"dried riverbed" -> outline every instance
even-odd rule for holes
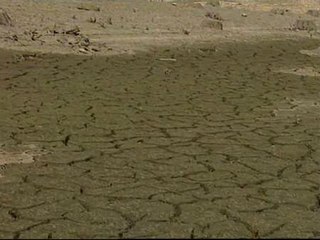
[[[157,50],[130,56],[97,57],[62,55],[26,55],[22,57],[16,52],[1,50],[0,67],[0,136],[1,152],[11,156],[32,156],[34,163],[2,165],[0,184],[0,238],[63,238],[196,237],[320,237],[320,184],[319,180],[320,138],[320,80],[318,75],[302,74],[299,69],[312,69],[319,72],[320,58],[301,54],[300,50],[318,48],[317,40],[284,40],[255,43],[230,43]],[[173,58],[177,61],[159,61],[160,58]]]

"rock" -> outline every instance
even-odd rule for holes
[[[79,52],[84,54],[88,54],[88,49],[84,48],[79,48],[78,50]]]
[[[55,35],[56,34],[62,33],[63,31],[61,30],[61,26],[59,26],[56,24],[55,23],[52,27],[48,27],[44,30],[46,30],[46,33]]]
[[[97,48],[93,47],[92,46],[91,51],[97,52],[101,51]]]
[[[105,23],[101,22],[97,23],[103,28],[106,28]]]
[[[12,24],[13,26],[12,21],[10,17],[7,12],[3,9],[0,8],[0,25],[8,26],[12,26]]]
[[[320,17],[320,10],[309,10],[308,9],[307,14],[312,16],[315,17]]]
[[[37,58],[38,57],[36,53],[32,53],[34,54],[22,54],[21,58],[22,56],[24,60],[33,60]]]
[[[190,30],[184,29],[183,28],[183,33],[186,35],[188,35],[192,32]]]
[[[81,36],[81,37],[78,42],[79,47],[88,47],[90,44],[90,39],[87,37]]]
[[[21,62],[30,60],[34,60],[39,57],[38,56],[36,53],[32,53],[34,54],[23,54],[19,55],[21,54],[15,56],[15,61],[17,62]]]
[[[92,4],[83,4],[79,6],[76,8],[80,10],[93,11],[100,11],[100,8]]]
[[[247,17],[247,14],[246,13],[242,13],[241,16],[243,17]]]
[[[35,29],[33,30],[26,30],[24,31],[24,35],[26,35],[31,38],[32,41],[36,41],[40,39],[42,36],[42,34],[37,31],[39,30]]]
[[[208,12],[204,15],[209,18],[214,19],[214,13],[212,12]]]
[[[109,25],[112,25],[113,24],[112,19],[111,17],[108,17],[107,21]]]
[[[204,27],[213,29],[218,30],[223,30],[223,23],[221,21],[217,20],[210,19],[206,19],[202,21],[201,26]]]
[[[94,17],[90,17],[88,21],[91,23],[96,23],[96,18]]]
[[[19,40],[17,35],[15,34],[11,36],[12,40],[14,41],[18,41]]]
[[[15,33],[14,35],[10,35],[4,38],[11,40],[12,41],[19,41],[19,39],[17,35]]]
[[[64,32],[65,34],[76,35],[76,36],[80,34],[80,30],[78,26],[75,26],[74,28],[67,30]]]
[[[34,30],[30,32],[31,37],[32,41],[35,41],[42,37],[42,33],[41,35],[37,30]]]
[[[313,20],[297,19],[293,26],[293,29],[296,30],[315,31],[317,28],[315,22]]]
[[[65,45],[67,43],[67,39],[62,37],[57,39],[56,40],[56,41],[63,45]]]
[[[205,15],[206,17],[217,20],[222,21],[223,20],[221,16],[219,15],[221,14],[211,12],[207,12]]]
[[[277,8],[275,8],[271,10],[271,13],[278,15],[283,15],[288,12],[290,11],[287,9]]]

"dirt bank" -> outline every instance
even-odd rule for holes
[[[314,0],[304,1],[280,1],[248,1],[242,0],[226,1],[218,1],[214,0],[199,2],[189,0],[167,1],[130,0],[124,1],[105,1],[101,0],[89,1],[80,0],[76,1],[20,0],[13,1],[9,0],[1,0],[1,7],[10,18],[10,23],[3,19],[4,24],[0,26],[0,47],[14,49],[42,52],[106,55],[115,54],[131,54],[138,50],[145,50],[159,46],[206,42],[233,40],[247,40],[269,38],[276,36],[285,37],[310,36],[310,30],[313,37],[318,37],[317,31],[308,25],[304,31],[292,31],[297,19],[309,20],[313,21],[315,25],[319,25],[319,17],[317,17],[318,2]],[[308,10],[315,10],[314,15],[307,14]]]

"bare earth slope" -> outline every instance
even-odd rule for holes
[[[224,40],[246,40],[259,39],[277,35],[282,37],[287,36],[304,36],[309,35],[308,31],[299,32],[290,30],[297,19],[313,20],[317,26],[320,22],[319,18],[305,14],[309,10],[318,10],[319,2],[315,0],[304,1],[300,0],[284,1],[248,1],[242,0],[226,1],[219,1],[215,0],[198,2],[189,0],[167,1],[128,0],[112,1],[101,0],[89,1],[79,0],[75,1],[23,0],[2,0],[0,7],[6,11],[13,21],[11,26],[0,25],[1,40],[0,47],[46,52],[72,53],[83,54],[108,54],[131,53],[136,50],[143,50],[152,46],[170,45],[188,43],[198,43],[203,41]],[[223,31],[220,30],[220,25],[217,21],[223,25]],[[313,37],[317,37],[317,33],[313,30]]]

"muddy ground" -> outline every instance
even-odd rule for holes
[[[7,57],[1,64],[1,143],[8,152],[36,145],[40,155],[33,164],[7,165],[0,186],[0,237],[52,238],[188,237],[319,237],[319,109],[319,77],[277,72],[281,69],[300,69],[307,67],[319,68],[320,58],[300,54],[298,49],[312,49],[319,45],[317,40],[302,40],[272,41],[253,44],[245,43],[204,46],[182,49],[162,49],[146,54],[112,57],[94,57],[47,55],[18,63],[11,52],[2,51]],[[159,58],[173,58],[177,61],[160,61]]]
[[[95,5],[101,7],[100,11],[76,9],[80,1],[48,7],[49,1],[22,1],[14,6],[10,1],[2,0],[7,9],[20,7],[26,9],[26,15],[10,12],[15,26],[1,26],[0,77],[0,238],[137,238],[148,237],[217,238],[221,237],[272,238],[320,238],[320,218],[320,99],[320,67],[318,29],[293,31],[288,28],[299,17],[311,19],[318,25],[318,17],[307,16],[305,9],[287,5],[279,6],[291,10],[283,15],[269,12],[278,5],[270,1],[262,1],[256,5],[247,1],[222,1],[218,8],[194,7],[194,3],[150,2],[147,8],[138,0],[135,11],[128,1],[94,1]],[[84,11],[83,19],[76,18],[82,32],[91,30],[85,23],[92,12],[103,14],[108,8],[103,4],[117,5],[126,17],[125,8],[134,14],[158,6],[156,13],[160,19],[172,12],[174,17],[161,24],[152,25],[155,32],[147,36],[140,32],[132,33],[130,24],[135,19],[137,26],[153,14],[130,20],[119,29],[116,22],[94,41],[93,37],[98,28],[81,36],[62,33],[38,37],[40,32],[29,35],[22,32],[29,21],[35,21],[31,9],[40,8],[39,14],[51,17],[61,11],[61,20],[77,11]],[[207,28],[186,28],[207,18],[208,9],[221,14],[225,28],[208,32]],[[90,43],[85,51],[78,51],[84,47],[73,41],[89,37]],[[177,33],[162,31],[169,24]],[[55,41],[68,37],[71,43]],[[42,22],[44,28],[52,23],[48,20]],[[267,27],[261,23],[270,18]],[[184,33],[185,29],[193,29],[189,34]],[[7,40],[14,33],[17,38]]]

